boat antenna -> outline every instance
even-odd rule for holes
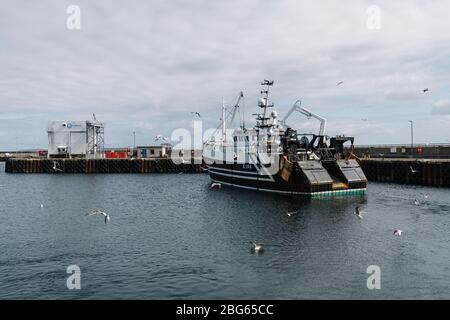
[[[225,112],[225,108],[224,97],[222,97],[222,136],[224,142],[226,142],[226,125]]]
[[[258,101],[258,106],[264,109],[262,116],[260,119],[262,121],[260,127],[265,127],[267,126],[266,121],[268,120],[267,116],[266,118],[267,108],[275,106],[273,104],[273,103],[269,104],[269,88],[274,84],[274,80],[270,81],[266,79],[264,79],[264,81],[260,84],[263,86],[267,86],[261,90],[261,98],[259,102]]]

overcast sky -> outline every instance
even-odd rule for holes
[[[2,0],[0,4],[0,150],[47,147],[46,125],[49,120],[87,120],[95,112],[99,120],[106,122],[106,146],[127,146],[133,143],[132,131],[136,131],[137,144],[153,144],[155,134],[170,135],[175,128],[190,128],[195,117],[189,113],[196,110],[202,114],[204,128],[216,127],[219,120],[222,96],[230,103],[243,89],[248,123],[252,112],[256,112],[261,80],[266,78],[275,80],[272,97],[281,117],[296,99],[302,99],[303,105],[328,119],[328,134],[355,135],[357,144],[406,143],[410,141],[409,120],[414,120],[415,142],[450,142],[450,4],[448,0],[410,1],[265,1],[229,0],[225,1],[197,0],[175,1],[171,0],[121,1],[103,0],[73,1],[34,1]],[[71,30],[66,27],[68,5],[77,5],[81,10],[81,30]],[[366,9],[373,4],[380,8],[380,28],[367,27],[374,12]],[[296,126],[309,132],[317,123],[297,115]]]

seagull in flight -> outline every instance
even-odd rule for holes
[[[195,114],[196,115],[200,118],[201,118],[201,116],[199,112],[191,112],[191,114]]]
[[[63,170],[59,169],[57,166],[57,162],[55,161],[53,161],[53,165],[52,169],[57,172],[63,172]]]
[[[105,212],[100,210],[95,210],[97,209],[93,210],[87,215],[90,216],[100,214],[101,214],[105,217],[104,219],[106,225],[110,220],[110,216]]]
[[[363,217],[362,215],[363,211],[362,211],[360,206],[357,206],[355,209],[355,214],[356,214],[358,218],[362,219]]]
[[[340,85],[343,84],[343,81],[340,81],[335,85],[338,86]]]
[[[411,173],[419,173],[420,171],[416,169],[414,169],[411,165],[410,168]]]
[[[166,142],[170,141],[169,140],[169,138],[167,137],[165,137],[160,134],[159,134],[155,136],[155,141],[157,141],[161,139]]]
[[[251,241],[249,242],[254,245],[252,249],[256,252],[261,252],[265,249],[263,249],[264,244],[262,243],[258,243]]]
[[[285,213],[290,217],[293,215],[298,213],[298,209],[297,211],[287,212]]]
[[[399,229],[395,229],[393,233],[394,236],[401,236],[403,232],[403,231]]]
[[[219,183],[214,182],[210,184],[209,189],[214,189],[212,188],[219,187],[217,188],[221,189],[221,184]]]
[[[424,94],[425,93],[429,91],[429,90],[430,89],[426,88],[422,90]]]

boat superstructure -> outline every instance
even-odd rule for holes
[[[261,97],[258,101],[259,113],[253,114],[256,118],[256,123],[252,128],[246,128],[244,119],[236,128],[231,128],[235,118],[236,114],[240,112],[240,106],[243,96],[242,91],[235,105],[228,109],[223,103],[220,131],[205,142],[203,149],[203,157],[212,180],[227,185],[256,190],[286,194],[318,196],[337,194],[363,194],[367,186],[367,180],[356,158],[351,153],[344,150],[344,143],[349,142],[353,148],[354,137],[338,136],[330,137],[325,134],[326,126],[326,119],[313,113],[309,109],[302,107],[300,99],[296,101],[284,118],[280,120],[273,104],[269,99],[269,91],[274,82],[265,79],[262,83]],[[304,134],[289,124],[290,118],[296,111],[310,118],[316,118],[319,122],[319,129],[317,134],[311,133]]]

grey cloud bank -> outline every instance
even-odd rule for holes
[[[304,1],[280,1],[268,3],[263,1],[128,1],[90,1],[3,1],[0,5],[0,149],[42,147],[46,145],[46,125],[48,120],[63,119],[83,120],[89,118],[94,111],[107,124],[106,145],[132,145],[132,131],[137,131],[137,144],[151,143],[153,136],[159,133],[169,136],[172,130],[179,127],[190,128],[194,118],[189,111],[199,111],[204,121],[204,128],[216,127],[220,114],[221,96],[231,102],[241,89],[245,91],[247,116],[254,110],[259,91],[259,82],[264,78],[274,79],[273,99],[281,116],[297,98],[301,98],[305,105],[329,119],[328,134],[355,134],[357,143],[407,143],[409,139],[409,118],[415,121],[417,142],[443,142],[449,135],[450,34],[449,3],[445,1],[422,2],[418,1],[319,1],[315,3]],[[66,25],[66,7],[76,3],[81,9],[81,30],[67,30]],[[379,30],[368,30],[366,8],[371,5],[379,5],[383,21]],[[427,87],[431,90],[426,93],[421,90]],[[335,86],[342,79],[343,85]]]

